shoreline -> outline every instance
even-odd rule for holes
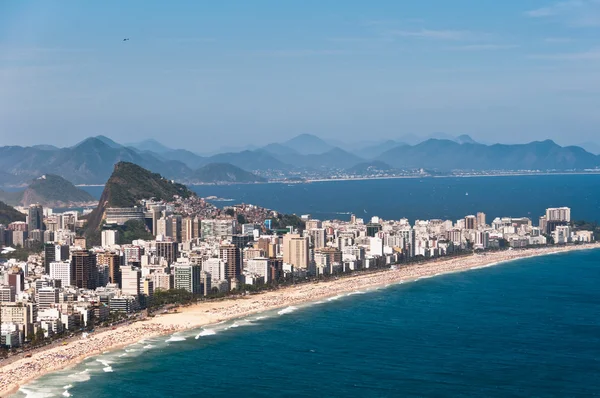
[[[274,184],[285,184],[296,185],[323,182],[334,182],[353,181],[376,180],[409,179],[416,179],[433,178],[437,179],[444,178],[468,178],[491,177],[508,177],[531,176],[575,175],[600,175],[600,170],[597,171],[591,170],[589,171],[559,172],[518,172],[520,171],[502,173],[502,172],[486,174],[462,174],[440,175],[406,175],[384,176],[368,176],[332,178],[308,178],[300,181],[290,180],[270,180],[263,182],[226,182],[206,183],[198,182],[186,184],[189,186],[216,186],[239,185]],[[106,184],[80,184],[75,187],[104,187]],[[9,185],[5,187],[11,188]]]
[[[64,345],[54,347],[33,353],[32,357],[19,359],[0,368],[0,397],[8,396],[16,392],[23,386],[44,375],[74,366],[88,358],[151,338],[197,328],[254,314],[335,297],[362,290],[391,285],[455,273],[494,266],[522,259],[583,250],[600,249],[600,244],[592,243],[583,245],[512,250],[472,255],[450,259],[442,257],[431,261],[406,265],[400,265],[398,269],[387,269],[369,273],[346,276],[338,279],[301,284],[240,298],[198,303],[187,307],[180,307],[177,313],[163,314],[127,325],[91,334],[86,338],[79,338]]]

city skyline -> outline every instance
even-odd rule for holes
[[[2,5],[0,16],[0,127],[5,145],[53,144],[66,147],[89,136],[102,134],[113,138],[126,136],[130,142],[151,138],[199,152],[227,146],[276,143],[307,132],[331,141],[396,139],[409,134],[424,137],[440,131],[455,136],[469,133],[476,141],[515,143],[551,138],[563,146],[595,141],[598,118],[594,110],[600,90],[597,68],[599,58],[596,39],[600,23],[600,5],[596,0],[544,1],[519,2],[432,1],[405,5],[385,0],[376,6],[347,1],[342,8],[315,2],[282,4],[266,1],[250,5],[181,2],[175,5],[106,2],[102,6],[29,1]]]

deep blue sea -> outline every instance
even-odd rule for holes
[[[279,311],[273,311],[177,335],[153,339],[88,360],[76,367],[46,376],[25,387],[17,396],[135,397],[330,397],[600,397],[600,249],[526,259],[472,271],[429,278]]]
[[[573,218],[600,221],[600,174],[592,175],[550,175],[495,177],[400,179],[321,182],[305,184],[263,184],[207,185],[191,187],[202,196],[216,196],[234,201],[214,202],[218,207],[242,202],[259,205],[286,213],[311,214],[314,218],[327,219],[350,219],[350,212],[365,218],[377,216],[387,219],[398,219],[404,217],[410,220],[439,218],[455,220],[480,211],[488,214],[488,222],[497,216],[531,217],[536,225],[538,217],[544,214],[546,207],[571,206]],[[85,187],[89,192],[99,198],[103,187]]]

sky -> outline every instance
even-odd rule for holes
[[[101,134],[123,143],[153,138],[169,146],[204,151],[220,148],[281,142],[304,132],[332,140],[350,142],[396,139],[408,134],[424,136],[439,132],[454,135],[467,134],[483,142],[519,143],[550,138],[563,145],[600,141],[600,0],[430,0],[408,1],[387,0],[219,1],[144,1],[8,0],[0,2],[0,145],[72,145],[86,137]]]

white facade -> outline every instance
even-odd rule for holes
[[[207,272],[210,274],[213,281],[219,281],[225,279],[225,262],[218,258],[209,258],[203,262],[202,266],[202,270]]]
[[[264,278],[264,282],[269,282],[269,260],[266,258],[257,258],[248,260],[246,269],[247,273],[259,275]]]
[[[50,278],[60,280],[62,287],[72,286],[73,276],[71,270],[72,270],[71,263],[66,261],[64,262],[52,262],[49,264],[50,268]]]
[[[120,266],[121,278],[121,287],[123,295],[138,296],[140,293],[140,283],[141,273],[140,269],[134,267],[128,266]]]
[[[101,243],[103,247],[108,247],[116,245],[118,241],[118,231],[116,230],[103,230],[101,236]]]

